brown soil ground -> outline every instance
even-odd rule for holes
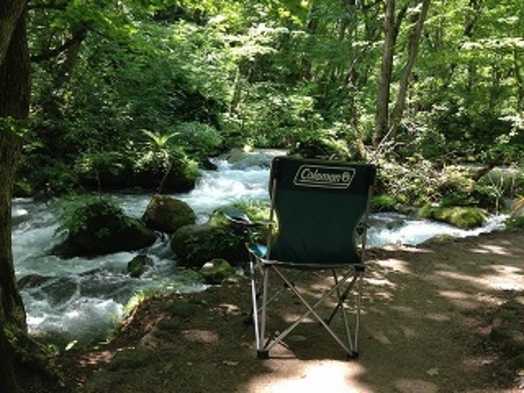
[[[55,364],[62,374],[65,386],[80,392],[156,392],[207,393],[242,392],[251,393],[302,392],[422,393],[441,392],[524,392],[518,371],[501,349],[501,344],[490,339],[494,312],[510,298],[522,299],[524,295],[524,231],[505,231],[470,238],[437,242],[410,248],[404,247],[371,250],[368,254],[368,267],[365,275],[362,324],[359,343],[360,357],[356,360],[347,360],[343,351],[321,326],[310,319],[286,340],[287,348],[279,347],[271,351],[269,360],[260,360],[255,356],[253,327],[243,323],[250,306],[249,282],[244,277],[197,294],[155,297],[144,302],[126,322],[117,338],[108,345],[85,352],[71,351],[54,359]],[[302,286],[313,297],[318,296],[330,279],[326,271],[310,275]],[[297,300],[290,297],[277,303],[282,316],[270,315],[271,327],[297,314]],[[524,331],[524,317],[521,326]]]

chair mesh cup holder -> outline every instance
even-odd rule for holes
[[[359,357],[358,347],[361,313],[362,285],[365,268],[366,234],[368,226],[369,203],[376,174],[376,166],[369,164],[294,158],[280,155],[272,160],[269,179],[269,191],[271,203],[270,214],[268,221],[253,221],[244,213],[228,211],[223,213],[231,222],[245,229],[246,246],[250,256],[249,269],[251,288],[252,310],[248,318],[254,327],[257,357],[267,360],[274,345],[284,345],[284,339],[300,324],[313,317],[345,352],[347,358],[354,359]],[[303,311],[297,318],[271,337],[267,337],[268,312],[279,312],[277,298],[289,291],[301,304]],[[317,298],[310,298],[288,277],[295,271],[302,276],[312,272],[331,270],[332,286]],[[269,230],[266,244],[258,244],[253,235],[253,229],[272,225],[278,221],[278,231]],[[269,285],[271,276],[283,285],[275,291],[275,285]],[[337,327],[333,322],[337,315],[343,321]],[[326,310],[328,300],[334,301],[330,310]],[[353,299],[352,310],[348,306],[349,298]]]

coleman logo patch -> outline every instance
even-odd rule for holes
[[[355,174],[355,169],[351,168],[338,167],[334,166],[306,165],[302,165],[297,172],[294,179],[294,184],[298,186],[316,187],[340,189],[349,188]]]

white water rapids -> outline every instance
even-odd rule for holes
[[[188,281],[178,273],[168,242],[157,241],[147,253],[154,259],[154,266],[139,278],[130,278],[127,273],[127,263],[139,252],[125,252],[92,258],[80,258],[64,259],[49,255],[49,250],[61,240],[54,236],[59,224],[52,208],[43,203],[27,199],[15,199],[13,203],[13,249],[17,279],[32,277],[32,282],[21,290],[27,312],[29,331],[38,334],[47,334],[59,337],[63,343],[77,341],[83,345],[93,344],[105,337],[110,329],[114,328],[123,317],[125,304],[138,292],[151,290],[188,292],[202,290],[204,286]],[[191,193],[174,196],[187,202],[198,214],[199,222],[204,222],[216,208],[241,199],[267,200],[268,164],[274,152],[260,152],[247,155],[245,159],[234,164],[217,159],[218,171],[204,171],[195,189]],[[380,247],[389,244],[416,245],[438,234],[446,234],[457,237],[468,236],[503,228],[504,217],[495,217],[484,227],[471,231],[463,231],[447,225],[411,218],[396,214],[374,214],[373,225],[368,232],[368,245]],[[130,215],[140,219],[152,195],[112,195],[113,199]]]

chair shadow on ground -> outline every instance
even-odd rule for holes
[[[372,250],[369,255],[364,288],[362,327],[359,344],[360,358],[347,361],[343,351],[315,320],[309,318],[286,339],[286,347],[276,346],[267,360],[257,360],[252,327],[243,322],[251,306],[248,280],[244,279],[196,294],[159,297],[146,309],[150,314],[139,316],[142,326],[132,328],[148,334],[136,334],[134,345],[130,346],[134,333],[130,330],[128,339],[114,344],[104,366],[85,383],[85,391],[96,392],[280,392],[417,392],[501,392],[511,388],[513,381],[497,351],[489,344],[490,315],[509,295],[524,292],[524,232],[510,232],[503,236],[489,235],[411,248]],[[287,322],[297,313],[297,302],[291,297],[276,308],[283,313],[268,315],[269,332]],[[317,298],[330,278],[324,273],[315,273],[303,284],[307,294]],[[336,328],[341,322],[336,318],[333,322]]]
[[[373,251],[369,262],[364,293],[364,311],[360,344],[360,359],[346,362],[343,352],[315,320],[309,319],[292,335],[287,339],[285,348],[280,348],[272,358],[279,365],[273,372],[278,374],[278,369],[289,371],[283,364],[297,360],[306,367],[320,367],[317,362],[324,363],[325,373],[335,367],[344,378],[347,391],[370,392],[435,392],[500,391],[514,387],[514,377],[506,361],[489,338],[493,312],[509,297],[524,293],[524,233],[507,233],[507,240],[495,235],[484,235],[441,244],[437,243],[426,246]],[[328,278],[319,276],[309,284],[308,293],[315,297]],[[275,326],[288,321],[296,314],[288,305],[283,307],[284,318],[274,320]]]

